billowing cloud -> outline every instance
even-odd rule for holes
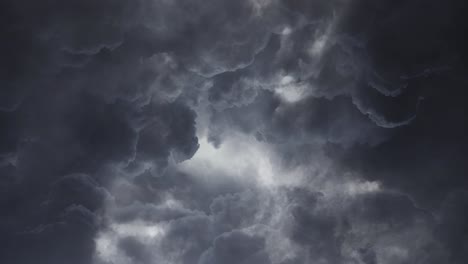
[[[467,262],[466,170],[466,34],[464,1],[316,0],[169,1],[163,0],[46,1],[8,0],[0,4],[1,35],[0,58],[0,263],[95,264],[215,264],[290,264],[309,263],[328,264],[463,263]]]

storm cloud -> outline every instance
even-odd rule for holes
[[[211,0],[207,1],[173,0],[78,0],[56,1],[5,0],[0,3],[0,152],[0,263],[13,264],[220,264],[368,264],[441,263],[460,264],[468,262],[468,164],[467,104],[468,28],[464,19],[468,6],[463,0],[438,1],[352,0]]]

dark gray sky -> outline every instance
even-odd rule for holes
[[[0,248],[0,264],[405,264],[463,264],[468,262],[468,133],[467,129],[468,47],[468,25],[465,21],[468,5],[464,0],[150,0],[3,0],[0,4]]]

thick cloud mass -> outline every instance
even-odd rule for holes
[[[135,0],[75,0],[59,1],[5,0],[0,3],[0,212],[0,263],[11,264],[357,264],[460,264],[468,262],[468,143],[466,91],[468,84],[468,28],[464,18],[468,8],[466,1],[396,0]]]

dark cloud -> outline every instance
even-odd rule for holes
[[[440,238],[442,242],[451,254],[450,260],[454,263],[461,263],[466,260],[467,238],[467,227],[466,223],[467,217],[466,213],[467,203],[467,195],[466,191],[455,191],[449,195],[445,201],[442,209],[440,222],[435,230],[436,235]]]
[[[114,176],[103,172],[111,166],[126,166],[130,163],[146,162],[152,166],[164,166],[172,151],[179,161],[188,158],[194,153],[198,146],[194,128],[195,113],[182,103],[152,101],[150,91],[156,78],[152,67],[159,59],[150,56],[167,48],[164,44],[156,43],[156,37],[136,20],[136,6],[120,1],[94,3],[78,1],[66,2],[48,1],[40,4],[27,1],[11,1],[2,4],[2,33],[6,40],[1,46],[2,53],[1,126],[1,205],[3,218],[1,222],[2,248],[0,259],[1,263],[91,263],[95,248],[94,240],[101,223],[100,212],[109,197],[105,188]]]
[[[37,190],[25,187],[8,197],[8,204],[2,204],[4,216],[2,220],[2,248],[1,253],[4,263],[29,263],[33,261],[41,263],[59,263],[66,260],[72,263],[85,263],[91,261],[94,249],[93,237],[99,226],[98,216],[94,212],[102,203],[106,193],[92,182],[92,179],[85,175],[71,175],[63,178],[49,195],[47,200],[42,201],[41,188]],[[19,194],[19,191],[28,192],[27,194]]]
[[[147,250],[147,249],[144,244],[130,237],[128,237],[119,241],[119,248],[124,251],[125,255],[129,256],[131,259],[132,263],[149,263],[151,260],[151,256]]]
[[[16,1],[0,3],[0,81],[0,263],[148,264],[153,263],[354,263],[358,264],[415,263],[465,263],[467,258],[466,195],[466,91],[467,27],[463,17],[468,8],[464,1],[317,0],[173,1],[152,0],[124,1]]]
[[[218,263],[222,261],[228,263],[270,263],[268,256],[263,250],[265,241],[261,237],[257,237],[238,231],[235,231],[222,235],[214,240],[214,245],[203,254],[199,263]]]

